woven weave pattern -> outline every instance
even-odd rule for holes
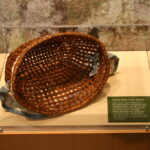
[[[98,40],[91,36],[83,34],[77,33],[61,33],[59,34],[49,35],[35,39],[21,46],[9,55],[6,65],[5,77],[6,81],[10,80],[10,87],[13,95],[16,100],[23,106],[31,111],[43,114],[53,115],[57,115],[62,114],[73,111],[82,107],[92,100],[98,95],[105,84],[107,80],[109,72],[109,65],[107,55],[103,45]]]

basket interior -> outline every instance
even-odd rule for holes
[[[70,36],[65,35],[60,37],[53,37],[35,46],[29,51],[25,55],[21,64],[19,64],[19,68],[15,82],[17,87],[15,92],[17,92],[22,101],[22,103],[34,109],[39,112],[48,112],[51,114],[61,113],[69,111],[74,109],[80,105],[82,105],[88,101],[87,97],[91,97],[98,88],[96,85],[98,81],[102,80],[104,73],[96,79],[96,75],[90,77],[89,75],[93,68],[93,59],[96,54],[99,53],[98,60],[103,63],[103,58],[101,58],[101,49],[100,45],[93,40],[80,36]],[[99,64],[99,70],[102,70],[104,66],[102,68]]]

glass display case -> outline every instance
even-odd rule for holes
[[[141,133],[149,132],[150,121],[122,121],[114,122],[109,120],[109,111],[113,112],[110,107],[108,97],[150,97],[150,32],[149,17],[147,17],[149,9],[149,4],[147,1],[137,2],[127,2],[128,7],[123,6],[124,1],[116,2],[112,2],[108,0],[106,3],[97,1],[82,1],[79,8],[79,1],[73,2],[72,0],[62,1],[58,1],[53,4],[47,1],[47,6],[43,5],[43,7],[40,5],[36,6],[35,2],[33,2],[33,11],[30,5],[32,6],[30,1],[27,10],[22,11],[22,7],[26,4],[17,4],[16,0],[12,6],[16,6],[16,13],[21,12],[22,15],[11,15],[11,9],[7,10],[7,13],[3,9],[3,21],[0,30],[1,35],[0,38],[0,88],[6,85],[5,80],[5,65],[7,58],[12,51],[22,44],[33,39],[44,35],[62,32],[76,32],[89,34],[97,38],[105,45],[107,52],[116,55],[120,61],[116,72],[108,78],[107,82],[99,96],[86,106],[78,110],[62,115],[54,117],[49,116],[49,117],[38,119],[34,119],[19,115],[4,109],[2,105],[0,105],[0,132],[6,133],[13,132],[29,132],[36,131],[34,132],[57,133],[109,133],[132,132],[143,132]],[[150,118],[150,110],[147,111],[148,104],[146,103],[142,105],[147,112],[146,112],[147,118]],[[7,7],[7,4],[3,3],[2,6]],[[40,11],[35,11],[38,6]],[[8,18],[6,17],[8,13]]]
[[[147,131],[150,124],[150,122],[108,122],[108,97],[129,96],[149,96],[150,70],[149,62],[150,54],[148,51],[108,51],[119,57],[120,60],[118,68],[114,75],[110,76],[109,77],[106,84],[101,93],[99,97],[83,108],[60,116],[43,118],[41,119],[32,119],[12,113],[6,111],[1,105],[0,112],[0,123],[1,131],[5,132],[10,131],[37,131],[50,132],[48,131],[57,132],[59,131],[64,132],[73,131],[80,132],[120,132],[120,131],[124,132],[128,131],[137,132],[143,132]],[[0,82],[1,87],[6,84],[4,79],[5,77],[5,63],[9,53],[7,51],[0,54],[1,79]]]

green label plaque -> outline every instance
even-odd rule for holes
[[[108,121],[111,122],[150,122],[150,96],[148,97],[141,96],[137,97],[131,96],[133,97],[108,97]]]

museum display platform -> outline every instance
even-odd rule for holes
[[[150,95],[149,91],[150,87],[150,65],[149,67],[150,52],[144,51],[114,51],[110,53],[117,55],[120,59],[119,66],[117,71],[114,76],[110,76],[100,96],[82,109],[56,117],[49,117],[45,119],[37,120],[28,119],[22,116],[17,115],[6,111],[0,106],[0,121],[1,133],[17,133],[15,134],[22,133],[46,133],[44,134],[51,133],[144,133],[149,132],[149,128],[150,122],[134,122],[112,123],[108,122],[108,113],[107,96],[148,96]],[[5,85],[4,76],[4,65],[7,55],[2,53],[0,56],[0,65],[1,75],[0,86]]]

